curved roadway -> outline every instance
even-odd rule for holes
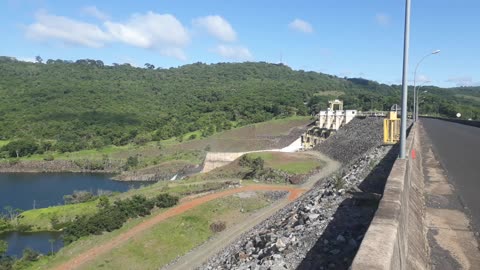
[[[465,125],[436,119],[429,119],[423,118],[421,122],[433,146],[434,152],[447,173],[449,182],[453,184],[459,194],[463,204],[468,208],[476,231],[480,230],[480,128]]]

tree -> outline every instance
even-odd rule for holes
[[[155,68],[155,66],[154,65],[149,63],[145,63],[145,67],[150,70],[156,69]]]
[[[41,56],[36,56],[35,58],[36,62],[42,64],[43,62],[43,60]]]
[[[14,208],[10,206],[5,206],[4,209],[7,213],[7,216],[10,221],[16,225],[18,225],[18,219],[23,211],[23,210],[16,208]]]
[[[2,151],[4,151],[8,152],[10,157],[15,157],[17,158],[34,154],[38,151],[39,147],[37,143],[31,140],[25,139],[21,139],[19,140],[13,141],[2,147]]]
[[[211,135],[215,133],[237,127],[291,115],[309,115],[325,108],[329,99],[339,98],[344,100],[346,109],[387,109],[399,100],[401,93],[400,86],[381,84],[367,80],[354,78],[346,80],[320,73],[295,71],[284,65],[273,65],[265,63],[232,63],[208,64],[196,63],[175,68],[147,70],[125,66],[102,66],[101,60],[79,59],[78,64],[59,59],[49,62],[49,66],[18,61],[8,57],[0,57],[0,89],[15,89],[15,91],[3,91],[0,106],[0,139],[12,142],[23,139],[35,142],[52,141],[51,147],[38,147],[43,151],[72,152],[85,149],[102,148],[109,145],[119,146],[128,144],[135,140],[136,136],[131,136],[130,129],[149,136],[137,141],[143,144],[145,139],[157,141],[175,138],[193,132],[199,137]],[[447,89],[423,86],[429,92],[423,96],[429,100],[419,104],[421,113],[438,113],[454,117],[457,111],[474,120],[480,116],[480,87],[474,87]],[[21,153],[0,151],[0,157],[23,157]]]
[[[106,209],[110,206],[110,202],[108,197],[106,196],[100,196],[98,205],[96,206],[101,209]]]

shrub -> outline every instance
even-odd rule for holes
[[[165,194],[161,194],[155,197],[155,205],[160,208],[165,208],[173,206],[177,204],[179,200],[179,198],[171,195],[167,193]]]
[[[134,142],[135,144],[143,146],[144,145],[147,143],[152,140],[152,136],[146,135],[147,134],[143,134],[141,135],[137,135],[134,140]]]
[[[226,228],[226,223],[223,221],[217,221],[210,224],[210,230],[215,233],[217,233],[225,230]]]
[[[52,228],[56,229],[56,228],[60,222],[58,216],[55,214],[50,217],[50,221]]]
[[[136,168],[134,167],[138,166],[139,160],[138,161],[138,156],[129,156],[127,159],[125,166],[125,170],[127,170],[131,168]]]
[[[250,172],[247,174],[245,178],[249,179],[254,178],[258,175],[262,173],[264,170],[264,161],[261,157],[253,158],[251,156],[247,155],[243,155],[240,159],[239,161],[239,165],[243,167],[246,167],[250,169]]]
[[[23,250],[23,254],[22,259],[23,261],[32,262],[38,260],[40,254],[36,251],[30,248],[27,248]]]
[[[9,231],[9,230],[13,229],[13,227],[11,223],[5,218],[0,216],[0,233],[5,231]],[[1,251],[0,254],[1,256]]]
[[[32,230],[33,226],[28,224],[19,224],[15,226],[15,230],[21,232],[28,232]]]
[[[51,155],[48,155],[44,157],[44,161],[53,161],[54,160],[54,156],[50,154]]]
[[[109,207],[110,206],[110,202],[108,197],[104,195],[101,195],[99,199],[99,204],[98,202],[97,207],[101,209],[105,209]]]
[[[106,161],[102,159],[103,160],[95,160],[81,159],[77,159],[79,160],[74,160],[75,165],[76,165],[82,169],[87,170],[104,170],[105,168],[105,163]]]
[[[99,204],[100,211],[92,216],[82,216],[76,217],[75,221],[69,223],[64,230],[64,242],[68,244],[82,237],[94,234],[100,234],[106,231],[109,232],[119,228],[130,218],[149,215],[155,206],[163,208],[175,205],[178,201],[178,197],[167,194],[161,194],[156,197],[148,200],[145,196],[137,195],[127,199],[115,201],[113,204],[107,203],[109,198],[101,197]]]
[[[335,175],[334,182],[334,188],[338,190],[341,189],[343,189],[345,185],[345,182],[341,175]]]

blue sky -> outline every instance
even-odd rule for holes
[[[401,80],[402,62],[404,10],[405,0],[369,0],[365,1],[319,0],[228,0],[153,0],[117,1],[1,0],[0,5],[0,33],[3,38],[0,48],[0,54],[31,61],[38,54],[44,59],[66,59],[73,60],[85,58],[99,59],[107,63],[130,63],[139,67],[148,62],[158,67],[172,67],[195,62],[266,61],[276,63],[282,61],[295,69],[311,70],[340,76],[367,78],[390,84],[399,84]],[[440,49],[442,53],[429,57],[419,68],[417,80],[440,86],[480,85],[479,55],[480,41],[480,2],[476,0],[412,0],[412,18],[409,80],[413,78],[413,70],[417,62],[429,52]]]

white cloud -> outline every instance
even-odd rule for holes
[[[229,22],[222,17],[217,15],[202,17],[193,20],[193,25],[208,32],[209,34],[218,39],[225,42],[231,42],[236,41],[237,35],[235,31]]]
[[[114,39],[133,46],[144,48],[176,48],[186,46],[190,41],[190,37],[188,32],[184,26],[172,15],[168,14],[159,14],[151,12],[144,14],[134,14],[127,23],[120,23],[107,21],[104,25]]]
[[[95,6],[87,6],[82,9],[82,13],[93,17],[103,21],[105,21],[109,19],[109,15],[101,11]]]
[[[457,87],[458,86],[476,86],[480,85],[480,82],[474,82],[473,78],[470,76],[459,76],[455,77],[452,77],[447,80],[446,81],[446,82],[455,83]]]
[[[248,48],[241,46],[218,45],[215,49],[214,51],[223,57],[232,60],[241,61],[252,60],[253,58],[252,54],[251,53]]]
[[[135,14],[126,22],[119,22],[105,21],[102,26],[82,22],[65,17],[47,14],[45,11],[39,11],[36,16],[36,22],[26,27],[26,36],[31,39],[41,41],[46,41],[50,42],[55,41],[65,44],[97,48],[102,47],[108,43],[118,42],[137,47],[156,50],[163,55],[180,59],[185,61],[186,57],[182,49],[190,43],[190,36],[187,30],[173,15],[148,12],[144,14]]]
[[[29,62],[35,63],[36,61],[37,60],[33,57],[18,57],[16,58],[18,61]]]
[[[314,31],[312,25],[309,23],[303,20],[299,19],[295,19],[289,24],[289,28],[293,30],[305,33],[311,33]]]
[[[377,15],[376,13],[375,19],[377,23],[378,24],[385,27],[390,25],[391,21],[391,19],[389,15],[384,13],[378,13]]]
[[[78,45],[96,48],[104,46],[106,42],[111,40],[110,35],[102,30],[96,25],[78,21],[61,16],[51,15],[43,11],[41,11],[36,13],[36,22],[26,27],[26,36],[31,39],[41,41],[45,41],[49,42],[53,40],[59,40],[65,44]]]

